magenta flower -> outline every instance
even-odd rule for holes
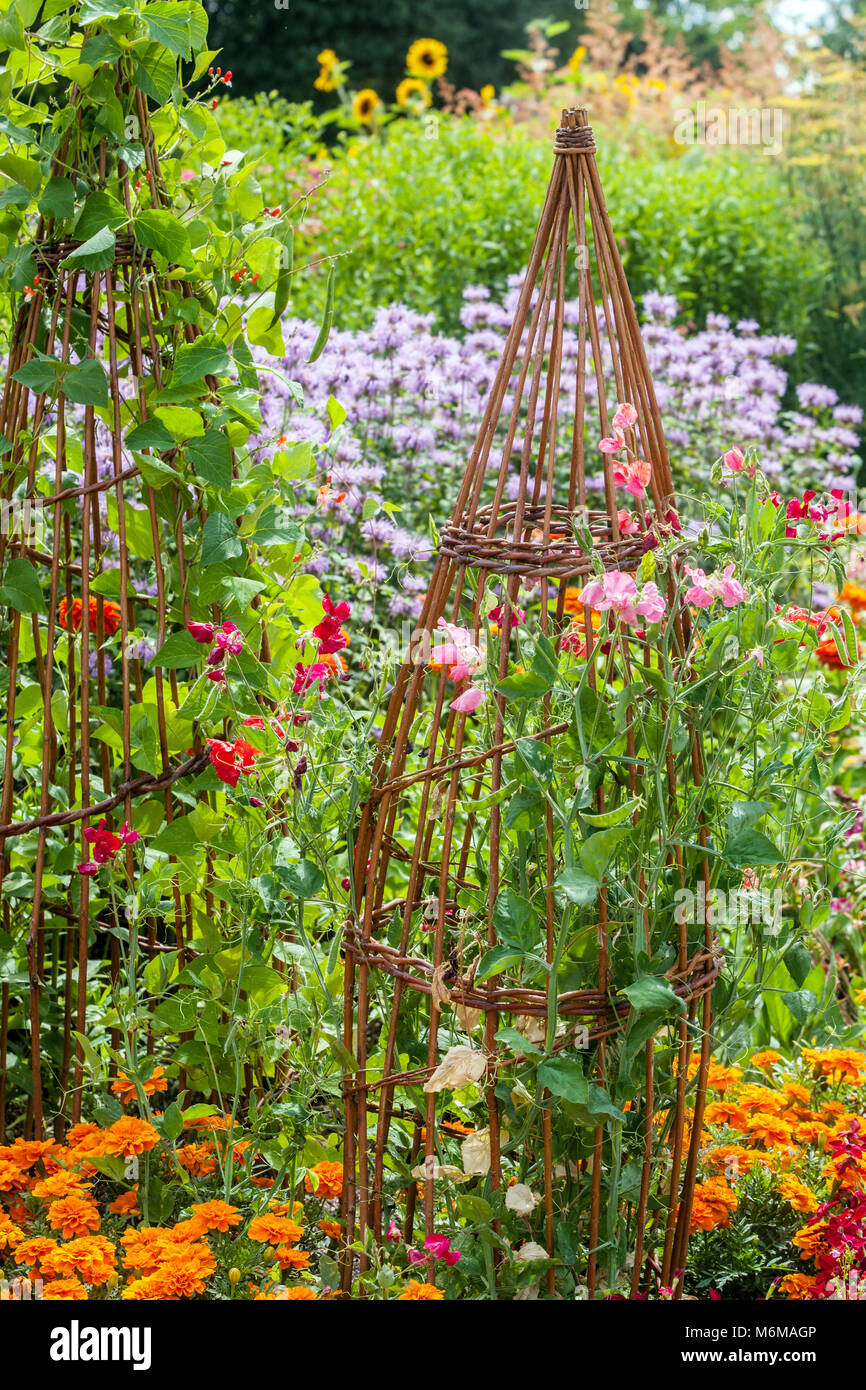
[[[193,637],[195,641],[204,645],[209,645],[213,640],[215,630],[213,623],[188,622],[187,629]]]
[[[243,650],[244,640],[242,635],[234,624],[226,621],[215,634],[216,649],[231,655],[238,655]]]
[[[293,686],[293,693],[297,695],[305,693],[318,683],[320,696],[324,685],[329,678],[331,673],[329,667],[323,663],[313,663],[306,668],[301,662],[295,668],[295,674]]]
[[[393,1243],[401,1243],[403,1238],[401,1229],[393,1218],[388,1225],[386,1236],[386,1241]]]
[[[432,1235],[425,1240],[425,1250],[432,1254],[434,1259],[445,1261],[447,1265],[452,1266],[458,1262],[461,1257],[460,1251],[452,1251],[449,1238],[443,1235]]]

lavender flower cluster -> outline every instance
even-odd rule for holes
[[[309,528],[320,548],[310,567],[318,574],[352,584],[356,600],[366,587],[371,597],[384,585],[389,618],[414,617],[425,585],[422,561],[431,553],[430,524],[448,517],[516,307],[522,277],[515,276],[503,303],[495,303],[485,287],[466,288],[461,316],[465,335],[452,338],[436,333],[432,318],[397,304],[379,309],[370,330],[333,333],[324,352],[312,365],[308,361],[318,326],[293,318],[284,323],[287,350],[278,370],[302,388],[304,405],[279,373],[263,373],[263,444],[282,433],[315,443],[322,471],[332,484],[319,521]],[[710,315],[704,330],[690,334],[675,324],[678,308],[674,297],[653,292],[643,298],[644,337],[669,444],[677,487],[684,496],[707,488],[711,463],[731,445],[760,444],[763,470],[787,495],[804,488],[854,487],[862,410],[841,404],[833,389],[808,383],[797,387],[798,410],[782,408],[789,380],[779,361],[797,351],[793,338],[762,334],[753,320],[732,324],[721,315]],[[578,303],[565,304],[563,381],[567,384],[578,354]],[[346,423],[332,431],[325,408],[333,396],[347,411]],[[600,309],[604,380],[614,381],[603,313]],[[600,467],[587,484],[600,492],[603,485]],[[494,446],[489,467],[495,471],[500,461]],[[595,394],[594,377],[588,374],[587,396]],[[512,496],[517,484],[516,466],[509,483]],[[564,433],[562,456],[571,452]],[[371,498],[382,505],[373,516]]]

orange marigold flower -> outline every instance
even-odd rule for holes
[[[780,1292],[784,1293],[791,1300],[808,1298],[809,1291],[815,1283],[817,1277],[804,1274],[788,1274],[782,1278],[778,1286]]]
[[[414,1280],[410,1280],[406,1288],[398,1297],[396,1301],[431,1301],[444,1300],[444,1293],[431,1284]]]
[[[99,1126],[93,1122],[80,1122],[69,1129],[66,1136],[67,1145],[74,1147],[78,1145],[87,1138],[99,1134],[100,1132]]]
[[[793,1130],[793,1136],[799,1144],[818,1144],[822,1145],[827,1135],[831,1132],[828,1126],[819,1121],[812,1120],[796,1124]]]
[[[792,1243],[801,1251],[801,1259],[814,1259],[826,1251],[824,1239],[827,1222],[816,1222],[807,1225],[796,1232],[792,1239]]]
[[[770,1088],[751,1084],[747,1084],[741,1087],[738,1097],[738,1102],[745,1111],[759,1111],[772,1114],[778,1114],[787,1107],[787,1099],[778,1092]]]
[[[318,1301],[318,1297],[314,1290],[301,1285],[290,1286],[280,1296],[281,1301]]]
[[[342,1190],[343,1176],[343,1166],[340,1162],[322,1161],[314,1166],[308,1173],[305,1179],[306,1191],[322,1198],[334,1198],[340,1196]],[[315,1177],[315,1182],[310,1180]]]
[[[22,1241],[15,1249],[14,1256],[16,1263],[31,1267],[36,1266],[51,1252],[57,1248],[57,1242],[54,1238],[45,1236],[38,1236]]]
[[[108,1211],[114,1214],[121,1215],[131,1215],[139,1213],[137,1193],[137,1189],[133,1189],[121,1194],[110,1203],[108,1207]]]
[[[781,1061],[781,1054],[772,1049],[768,1049],[754,1054],[751,1059],[751,1065],[761,1070],[770,1071],[777,1061]]]
[[[840,600],[849,604],[855,612],[866,607],[866,589],[863,585],[850,580],[846,580],[839,594]]]
[[[721,1101],[707,1103],[704,1115],[704,1121],[709,1124],[725,1124],[739,1131],[745,1131],[749,1119],[744,1109],[733,1102]]]
[[[18,1137],[11,1144],[0,1148],[0,1161],[7,1161],[15,1164],[21,1168],[29,1168],[38,1161],[45,1158],[56,1150],[57,1146],[54,1141],[45,1141],[27,1140]]]
[[[310,1254],[306,1251],[286,1246],[278,1246],[275,1251],[275,1260],[284,1268],[307,1269],[310,1263]]]
[[[58,1198],[74,1195],[80,1196],[90,1190],[90,1185],[81,1174],[62,1169],[35,1183],[32,1189],[33,1195],[42,1200],[52,1201]]]
[[[112,1124],[105,1137],[105,1152],[110,1155],[132,1156],[148,1152],[154,1148],[159,1141],[159,1132],[148,1122],[132,1116],[126,1116]]]
[[[100,1222],[98,1208],[92,1200],[75,1196],[55,1200],[51,1205],[47,1215],[48,1224],[55,1230],[59,1230],[65,1239],[85,1235],[98,1229]]]
[[[121,1099],[121,1103],[125,1106],[131,1100],[135,1099],[137,1092],[135,1082],[130,1080],[125,1073],[121,1071],[112,1083],[111,1088],[112,1092]],[[145,1095],[151,1096],[159,1092],[166,1092],[168,1088],[168,1081],[164,1074],[163,1066],[157,1066],[148,1080],[140,1084]]]
[[[809,1214],[817,1209],[819,1205],[818,1199],[807,1185],[793,1174],[782,1179],[778,1187],[779,1194],[791,1205],[794,1210],[804,1214]]]
[[[801,1055],[804,1062],[809,1065],[822,1077],[836,1083],[844,1080],[855,1084],[859,1083],[861,1073],[866,1067],[866,1054],[854,1049],[818,1049],[804,1048]]]
[[[335,1240],[341,1239],[342,1233],[342,1229],[338,1221],[323,1219],[318,1224],[318,1229],[322,1231],[328,1238]]]
[[[83,1237],[58,1246],[44,1258],[43,1267],[46,1273],[61,1278],[77,1276],[85,1283],[92,1286],[104,1284],[115,1271],[116,1261],[116,1251],[112,1242],[100,1235]]]
[[[0,1251],[13,1251],[25,1238],[24,1232],[8,1217],[0,1215]]]
[[[30,1184],[30,1180],[24,1169],[13,1162],[7,1161],[0,1161],[0,1191],[7,1192],[19,1191],[28,1188]]]
[[[736,1195],[723,1178],[711,1178],[696,1187],[691,1217],[691,1227],[693,1231],[699,1228],[708,1231],[729,1225],[731,1213],[736,1210],[738,1203]]]
[[[711,1058],[708,1070],[708,1086],[723,1095],[735,1086],[742,1076],[742,1070],[736,1066],[725,1067]],[[697,1071],[699,1066],[699,1058],[695,1057],[688,1070],[690,1075]]]
[[[74,599],[70,612],[68,608],[67,599],[63,598],[58,607],[58,622],[60,627],[66,630],[80,631],[82,626],[83,610],[83,603],[81,599]],[[111,636],[117,631],[121,621],[121,612],[118,605],[104,599],[102,604],[104,631],[107,636]],[[88,630],[95,633],[98,628],[98,599],[94,596],[89,597],[89,615]]]
[[[757,1113],[750,1117],[747,1125],[749,1133],[760,1139],[767,1148],[787,1146],[791,1144],[792,1138],[792,1127],[790,1123],[773,1114]]]
[[[176,1150],[179,1163],[193,1176],[207,1176],[216,1171],[216,1163],[211,1156],[215,1151],[215,1145],[208,1141],[186,1145]]]
[[[303,1235],[303,1228],[289,1218],[278,1216],[271,1212],[253,1218],[247,1232],[249,1238],[259,1243],[273,1245],[289,1244],[300,1240]]]
[[[221,1232],[227,1232],[231,1227],[239,1224],[242,1219],[242,1213],[235,1207],[221,1200],[214,1200],[192,1205],[191,1209],[196,1215],[204,1230],[217,1230]]]
[[[85,1286],[76,1278],[53,1280],[43,1285],[42,1297],[43,1301],[87,1301],[88,1295]]]

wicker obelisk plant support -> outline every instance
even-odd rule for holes
[[[183,451],[154,412],[154,395],[172,384],[190,435],[219,447],[231,479],[231,450],[218,428],[218,383],[203,352],[180,386],[177,357],[201,341],[193,293],[169,254],[156,257],[144,231],[174,226],[145,95],[121,63],[103,78],[126,123],[130,148],[119,154],[117,137],[100,136],[78,110],[56,152],[49,184],[86,199],[91,231],[70,234],[47,212],[40,218],[31,251],[36,270],[15,322],[0,410],[4,515],[0,561],[6,580],[8,689],[5,697],[3,794],[0,809],[0,885],[17,865],[32,877],[32,894],[3,897],[3,928],[18,940],[26,932],[29,981],[30,1082],[24,1136],[41,1138],[44,1125],[43,1091],[46,1062],[52,1072],[54,1124],[79,1121],[82,1111],[85,1018],[89,956],[108,963],[115,984],[121,968],[120,930],[132,933],[132,923],[78,865],[92,861],[90,836],[101,822],[118,830],[149,797],[155,801],[154,827],[190,809],[175,793],[208,767],[207,749],[191,723],[177,737],[178,670],[199,660],[192,648],[186,660],[144,665],[135,634],[153,618],[158,653],[171,625],[189,620],[188,533],[198,542],[205,521],[204,490],[183,466]],[[192,904],[174,875],[158,913],[137,924],[145,957],[176,948],[181,965],[191,956]],[[16,746],[35,720],[42,724],[38,814],[15,818],[20,797],[32,780],[21,776]],[[27,1038],[25,1021],[10,1016],[10,984],[3,982],[0,1070],[6,1076],[11,1031]],[[108,642],[112,661],[121,664],[120,694],[107,697]],[[42,1055],[47,1016],[53,1037],[63,1037],[63,1055]],[[118,853],[132,875],[134,833],[129,831]],[[90,240],[94,218],[103,212],[114,226]],[[0,1135],[5,1123],[5,1090],[0,1096]],[[153,1045],[142,1029],[141,1050]]]
[[[720,967],[709,925],[691,926],[661,905],[692,875],[707,876],[700,826],[687,857],[675,829],[702,776],[701,740],[686,727],[654,744],[646,731],[647,710],[658,711],[662,644],[673,669],[687,646],[689,618],[676,583],[683,552],[662,425],[635,312],[605,204],[585,110],[564,111],[556,137],[553,171],[513,322],[450,522],[444,527],[422,617],[387,707],[370,795],[362,810],[354,859],[355,910],[345,940],[345,1043],[357,1062],[346,1083],[345,1222],[364,1268],[393,1221],[418,1245],[456,1215],[483,1227],[497,1286],[508,1285],[508,1264],[527,1235],[558,1262],[541,1266],[551,1296],[563,1270],[593,1297],[617,1278],[633,1293],[676,1282],[686,1255],[709,1052],[710,992]],[[615,572],[643,583],[654,573],[664,592],[665,620],[628,628],[576,598],[588,583]],[[643,469],[625,510],[613,455],[598,450],[633,418],[633,455]],[[651,883],[628,838],[648,815],[660,816],[668,837]],[[517,1180],[533,1194],[516,1227],[505,1194]],[[576,282],[580,330],[564,333],[564,302]],[[603,504],[592,508],[589,482],[604,467]],[[348,1292],[358,1265],[345,1259],[342,1286]]]

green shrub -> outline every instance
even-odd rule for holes
[[[316,253],[347,252],[338,270],[338,322],[341,327],[367,327],[377,306],[397,301],[434,314],[441,329],[452,332],[458,323],[462,291],[467,284],[483,284],[500,294],[508,277],[525,266],[551,162],[551,145],[516,130],[494,133],[472,120],[433,119],[396,120],[376,139],[341,144],[330,157],[333,170],[311,202]],[[637,299],[650,289],[673,293],[700,324],[711,311],[758,320],[764,329],[805,338],[819,310],[825,274],[824,254],[792,218],[788,196],[771,162],[753,156],[696,149],[676,160],[649,154],[637,160],[606,145],[601,136],[599,158],[602,178],[633,294]],[[230,141],[263,155],[261,176],[267,195],[285,202],[288,174],[299,173],[320,132],[308,107],[260,98],[254,103],[238,100],[222,108],[221,119]],[[293,307],[300,313],[319,311],[321,290],[312,276],[299,290]]]

